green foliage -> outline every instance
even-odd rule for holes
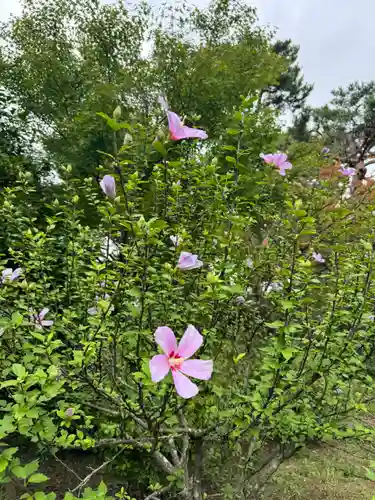
[[[102,464],[82,478],[59,459],[78,481],[64,499],[111,499],[104,481],[96,488],[89,480],[112,469],[127,479],[114,498],[179,496],[201,500],[210,489],[226,498],[252,498],[282,462],[310,442],[354,437],[373,438],[373,429],[364,425],[347,425],[347,417],[355,410],[365,411],[372,394],[375,341],[373,268],[375,243],[373,206],[342,197],[344,187],[325,181],[318,182],[321,144],[312,140],[293,144],[277,127],[275,107],[298,106],[310,90],[301,79],[296,59],[297,49],[289,42],[273,44],[269,34],[255,25],[255,10],[246,4],[217,0],[204,9],[167,10],[161,25],[150,24],[149,10],[143,5],[130,12],[121,3],[105,6],[95,0],[25,0],[23,15],[3,27],[2,82],[37,129],[51,163],[52,181],[36,168],[14,169],[0,196],[0,270],[22,268],[18,276],[2,275],[0,286],[0,440],[0,482],[22,486],[22,499],[55,499],[47,481],[42,462],[65,449],[95,454]],[[198,382],[199,394],[185,401],[176,392],[170,374],[157,384],[151,380],[149,361],[158,352],[153,333],[159,326],[168,325],[180,339],[188,324],[195,326],[205,338],[198,357],[214,362],[213,378]],[[209,132],[209,141],[169,141],[155,97],[161,92],[167,95],[171,108]],[[286,147],[294,167],[284,176],[260,158],[260,153],[274,151]],[[181,252],[192,252],[203,262],[202,267],[183,271],[176,266]],[[12,439],[35,446],[39,459],[25,461]],[[98,183],[105,173],[114,177],[117,192],[107,198]],[[140,56],[146,32],[150,34],[150,55]],[[313,252],[321,252],[326,262],[315,262]],[[17,149],[4,154],[19,159]]]
[[[96,0],[78,0],[73,3],[68,0],[22,0],[23,11],[21,16],[4,25],[0,33],[2,44],[0,55],[0,83],[16,101],[21,111],[29,122],[36,139],[49,154],[46,168],[52,170],[57,163],[71,164],[75,174],[81,178],[95,174],[97,168],[104,160],[102,152],[116,154],[125,137],[125,131],[114,141],[109,129],[97,114],[109,117],[119,106],[125,123],[139,123],[158,134],[157,121],[148,119],[154,111],[157,94],[166,94],[172,109],[209,131],[211,137],[219,138],[230,114],[237,105],[238,96],[264,97],[263,101],[280,109],[301,103],[309,87],[304,84],[296,61],[298,50],[290,41],[272,43],[270,34],[256,25],[256,10],[243,2],[212,0],[207,8],[197,8],[165,6],[161,13],[153,12],[143,3],[130,11],[122,1],[104,4]],[[112,126],[119,120],[113,116]],[[143,53],[147,41],[148,53]]]
[[[0,435],[5,442],[14,434],[38,446],[43,455],[63,449],[104,450],[103,467],[123,470],[130,479],[137,471],[137,485],[143,490],[203,496],[202,485],[210,483],[227,497],[248,498],[267,480],[267,471],[311,441],[373,435],[372,429],[363,425],[347,426],[344,418],[355,409],[365,410],[373,385],[371,360],[374,346],[373,224],[370,207],[343,199],[333,211],[324,210],[336,188],[330,183],[310,184],[321,163],[318,145],[292,145],[291,156],[294,166],[285,178],[258,158],[262,151],[271,149],[278,137],[271,111],[257,109],[249,96],[227,120],[230,126],[220,142],[205,150],[191,140],[173,144],[162,139],[157,147],[152,147],[155,136],[140,123],[125,123],[132,140],[112,157],[111,173],[117,181],[117,198],[106,198],[93,178],[77,179],[70,167],[59,168],[60,194],[51,202],[48,190],[39,202],[42,207],[37,220],[27,201],[33,190],[33,176],[20,172],[14,186],[6,188],[1,195],[0,216],[2,227],[0,244],[6,251],[2,266],[23,268],[19,279],[5,280],[0,287],[1,327],[1,404]],[[150,379],[149,360],[157,352],[153,334],[157,327],[168,324],[180,338],[188,323],[196,326],[205,338],[198,357],[215,361],[212,381],[198,381],[199,395],[184,402],[175,392],[170,376],[156,384]],[[28,488],[48,480],[35,460],[22,465],[15,448],[5,448],[0,459],[3,481],[21,480]],[[180,251],[196,253],[204,264],[199,270],[181,271],[176,266]],[[91,490],[84,481],[65,498],[109,498],[104,486]],[[118,110],[112,117],[101,114],[115,137],[123,132]],[[326,262],[318,265],[311,257],[313,250],[323,253]],[[131,498],[133,484],[118,493],[117,498]],[[86,206],[91,212],[95,225],[86,225]],[[38,316],[43,307],[50,308],[44,319]],[[177,247],[169,237],[179,236]],[[26,498],[39,498],[31,490]]]
[[[351,84],[346,88],[340,87],[332,92],[333,98],[330,104],[318,109],[313,110],[313,115],[314,127],[324,139],[326,143],[332,146],[332,152],[338,154],[348,163],[354,166],[361,160],[371,157],[373,146],[374,148],[375,114],[375,82],[371,81],[366,83],[362,82],[355,82]]]

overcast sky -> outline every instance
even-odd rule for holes
[[[330,99],[330,90],[340,85],[344,86],[355,80],[368,80],[375,79],[375,38],[373,34],[375,15],[375,0],[249,0],[249,3],[255,5],[258,9],[261,24],[267,24],[278,29],[278,37],[283,38],[290,38],[296,43],[300,45],[300,61],[307,81],[314,84],[315,88],[310,98],[311,105],[323,105]],[[20,9],[18,0],[0,0],[0,20],[5,20],[10,13],[18,13]],[[208,0],[192,0],[195,5],[206,5]]]

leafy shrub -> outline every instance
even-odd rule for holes
[[[52,456],[62,449],[94,450],[103,453],[103,466],[113,466],[128,479],[130,491],[136,482],[149,499],[177,493],[186,498],[202,499],[203,492],[219,492],[226,498],[254,497],[281,462],[310,441],[372,434],[371,428],[345,425],[345,419],[355,409],[365,410],[373,382],[371,362],[374,350],[374,238],[372,209],[363,202],[342,199],[343,187],[329,181],[311,182],[318,174],[321,163],[318,145],[291,160],[295,166],[282,177],[277,169],[258,158],[262,151],[271,148],[277,131],[271,115],[253,110],[251,99],[244,99],[241,108],[233,114],[232,125],[215,144],[186,141],[170,143],[142,124],[121,123],[119,116],[105,117],[116,141],[126,129],[126,142],[115,155],[106,154],[101,173],[114,177],[116,186],[88,178],[83,181],[73,177],[70,166],[59,169],[58,194],[52,199],[48,193],[37,208],[28,203],[34,191],[32,175],[20,172],[17,184],[2,191],[0,212],[2,264],[5,270],[0,289],[0,338],[1,400],[0,439],[4,440],[0,461],[0,479],[5,483],[18,478],[26,487],[46,480],[35,461],[21,466],[16,448],[5,445],[14,436],[21,436]],[[198,382],[199,392],[194,398],[182,399],[176,392],[170,375],[156,383],[151,380],[149,361],[158,351],[153,332],[167,324],[180,339],[188,325],[193,325],[205,338],[197,357],[213,361],[212,379]],[[94,491],[87,488],[82,498],[108,498],[104,484]],[[22,498],[53,499],[55,494],[30,491]],[[87,477],[64,500],[72,500],[86,488]],[[189,265],[179,265],[182,251],[191,253]],[[336,207],[327,211],[327,200],[336,197]],[[185,360],[167,352],[178,366]],[[130,498],[123,488],[117,498]]]

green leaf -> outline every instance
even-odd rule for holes
[[[12,313],[11,321],[13,325],[17,327],[17,326],[21,325],[23,320],[23,316],[18,312],[17,311]]]
[[[99,300],[97,303],[98,307],[104,312],[107,312],[110,306],[110,302],[105,300]]]
[[[36,460],[34,461],[33,461],[24,466],[25,471],[26,469],[27,476],[29,476],[38,470],[39,466],[39,462],[40,461]]]
[[[2,472],[7,468],[9,461],[4,458],[0,458],[0,472]]]
[[[26,371],[24,367],[20,364],[16,364],[18,363],[12,365],[12,370],[15,375],[19,378],[23,379],[26,375]]]
[[[26,479],[28,475],[27,472],[26,468],[21,466],[14,466],[11,471],[17,478]]]
[[[18,385],[19,382],[15,379],[11,379],[13,380],[8,380],[3,382],[0,384],[0,388],[4,388]]]
[[[131,129],[130,125],[126,123],[120,123],[118,122],[114,119],[110,117],[105,113],[101,112],[98,112],[97,115],[103,118],[111,129],[115,131],[118,131],[122,129]]]
[[[235,158],[232,156],[226,156],[225,158],[227,162],[234,164],[236,164],[236,158]]]
[[[48,481],[49,478],[43,474],[41,473],[35,473],[37,474],[33,474],[28,480],[29,483],[39,483],[43,482]]]
[[[31,332],[31,336],[42,342],[44,342],[46,338],[45,337],[44,335],[38,332]]]
[[[167,156],[167,152],[164,146],[159,140],[155,140],[152,144],[155,150],[161,154],[164,158]]]
[[[288,310],[293,309],[294,305],[293,302],[287,300],[283,300],[282,299],[281,304],[284,310]]]
[[[295,351],[293,348],[286,348],[282,350],[281,351],[281,352],[283,356],[287,361],[292,358]]]
[[[239,134],[240,132],[240,130],[232,128],[228,128],[230,129],[227,129],[227,133],[230,135],[233,135],[234,136]]]
[[[271,323],[265,323],[267,327],[276,329],[281,328],[285,326],[285,323],[281,321],[275,321]]]
[[[236,364],[242,359],[246,356],[246,353],[240,353],[238,356],[234,357],[233,358],[234,363]]]
[[[104,494],[104,495],[106,494],[108,490],[106,485],[102,480],[98,488],[98,492]]]

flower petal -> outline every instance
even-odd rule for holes
[[[190,360],[188,359],[182,363],[181,368],[180,366],[180,371],[186,375],[202,380],[209,380],[211,377],[213,369],[213,360],[202,360],[196,359]]]
[[[198,393],[198,389],[197,385],[190,381],[187,377],[177,370],[173,371],[172,370],[172,374],[176,390],[179,396],[186,399],[190,398],[194,396]]]
[[[204,130],[200,129],[192,128],[187,126],[183,126],[182,128],[185,138],[192,138],[207,139],[208,137],[207,133]]]
[[[7,278],[11,276],[13,271],[11,268],[7,268],[2,271],[2,281],[3,281]]]
[[[170,355],[171,353],[175,353],[177,349],[177,342],[175,336],[173,332],[170,328],[166,326],[158,327],[155,333],[155,339],[156,343],[160,346],[166,355]]]
[[[92,316],[97,314],[98,313],[98,309],[96,307],[92,307],[88,309],[87,312],[88,314]]]
[[[185,138],[183,130],[183,126],[182,126],[180,117],[175,113],[171,111],[168,111],[167,114],[169,128],[172,140],[178,140],[183,139]]]
[[[208,137],[207,133],[201,129],[197,129],[186,126],[183,125],[179,116],[175,113],[171,111],[167,111],[167,113],[169,128],[172,140],[177,140],[193,138],[207,139]]]
[[[291,163],[289,162],[284,162],[280,168],[282,168],[284,170],[292,169],[293,167]]]
[[[177,349],[177,354],[184,358],[189,358],[199,349],[203,342],[203,337],[193,325],[189,325],[185,332],[181,340]]]
[[[285,164],[287,159],[287,155],[284,153],[279,153],[275,155],[275,165],[279,166],[280,167],[284,164]]]
[[[155,356],[150,360],[149,364],[151,376],[153,382],[158,382],[164,378],[168,373],[170,369],[168,357],[164,354],[160,354]]]
[[[23,272],[22,268],[18,268],[14,270],[11,276],[11,279],[12,281],[18,278],[19,278],[19,277],[22,273]]]
[[[190,270],[202,267],[203,266],[203,262],[198,259],[198,255],[194,254],[192,254],[189,252],[181,252],[178,262],[177,267],[182,270]]]
[[[54,323],[54,321],[52,320],[43,320],[40,322],[42,326],[47,327],[49,327],[53,325]]]
[[[100,182],[100,186],[102,190],[108,197],[115,198],[116,196],[116,186],[115,179],[110,175],[105,175],[101,181]]]
[[[43,308],[40,312],[38,316],[38,318],[40,321],[43,320],[46,315],[49,311],[49,308]]]

